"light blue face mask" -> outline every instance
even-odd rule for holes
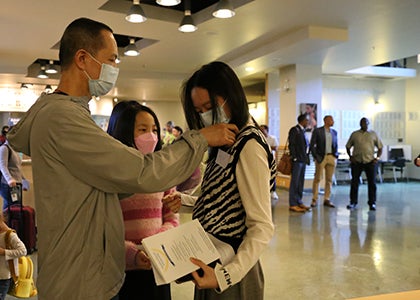
[[[87,76],[89,80],[89,90],[91,95],[97,97],[105,95],[114,87],[119,73],[119,69],[108,64],[102,63],[102,64],[89,53],[89,54],[93,59],[96,62],[101,65],[101,70],[100,75],[98,79],[91,79],[91,78],[86,71],[84,71]]]
[[[226,99],[221,106],[218,105],[217,107],[215,124],[222,123],[229,123],[230,119],[227,116],[223,108],[226,102]],[[207,127],[213,125],[213,118],[212,114],[213,110],[209,110],[203,113],[200,113],[200,117],[202,121],[204,126]]]

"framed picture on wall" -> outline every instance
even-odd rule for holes
[[[309,119],[308,125],[306,129],[306,131],[312,132],[313,129],[317,127],[317,104],[315,103],[301,103],[299,107],[300,114],[304,114],[305,113],[308,115]]]

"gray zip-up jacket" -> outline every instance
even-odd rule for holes
[[[198,131],[187,131],[180,140],[158,152],[144,156],[136,149],[127,147],[100,129],[91,118],[88,106],[89,98],[85,97],[78,98],[59,94],[43,94],[22,119],[8,134],[9,143],[17,151],[23,152],[31,157],[32,162],[38,233],[38,274],[37,285],[39,292],[39,299],[96,299],[110,300],[117,293],[123,282],[125,265],[124,238],[124,228],[118,193],[150,193],[169,189],[187,179],[199,164],[207,147],[207,142]]]

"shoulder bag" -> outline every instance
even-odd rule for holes
[[[285,175],[291,175],[292,167],[292,160],[288,146],[288,139],[283,153],[277,166],[277,171],[278,171]]]

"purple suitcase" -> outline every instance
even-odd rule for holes
[[[36,247],[36,236],[35,215],[35,211],[33,207],[27,206],[23,206],[20,204],[9,206],[9,226],[14,229],[15,229],[19,237],[25,245],[27,250],[27,253],[30,254],[37,250]]]

